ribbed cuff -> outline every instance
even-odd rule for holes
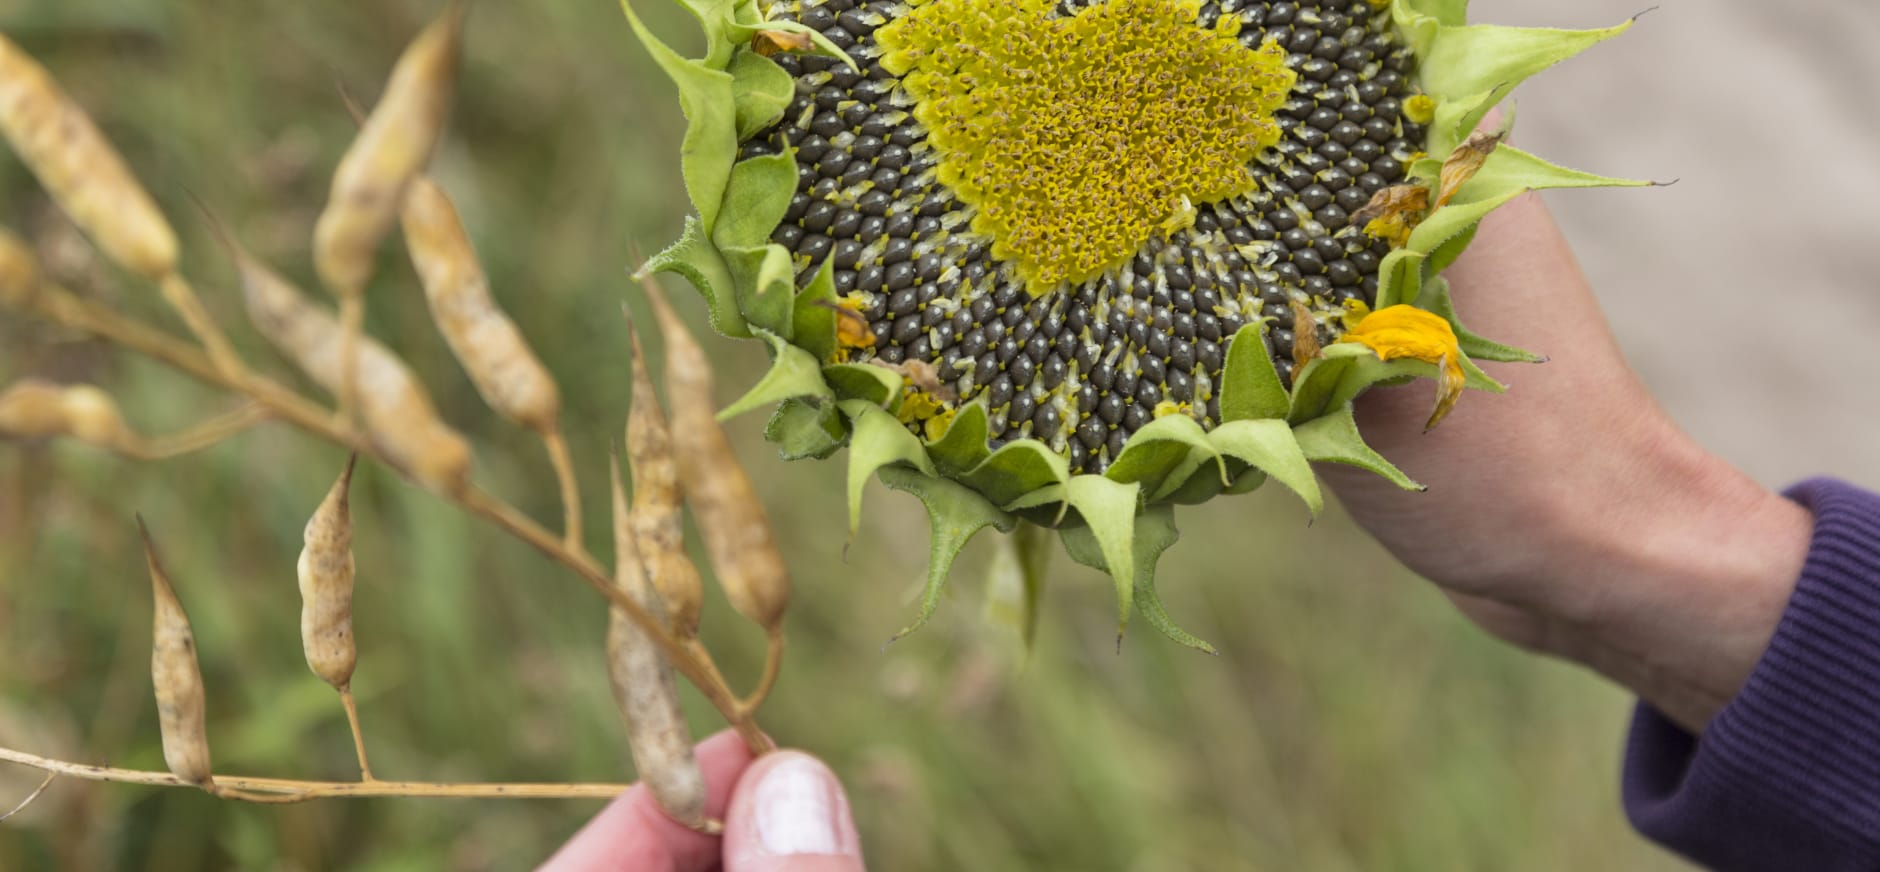
[[[1642,703],[1633,720],[1623,776],[1624,805],[1634,825],[1645,835],[1710,868],[1727,872],[1873,872],[1880,869],[1880,495],[1832,480],[1810,480],[1786,494],[1815,513],[1815,526],[1807,561],[1772,641],[1742,690],[1697,738]]]

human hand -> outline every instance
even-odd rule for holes
[[[697,753],[708,789],[707,815],[725,820],[724,836],[706,836],[667,818],[644,787],[634,786],[604,809],[540,868],[540,872],[587,872],[591,870],[628,870],[642,872],[860,872],[864,869],[859,840],[843,788],[826,765],[799,751],[779,751],[754,760],[745,745],[728,730],[699,743]]]
[[[1428,384],[1369,392],[1357,405],[1367,441],[1431,490],[1412,495],[1355,469],[1327,469],[1331,485],[1355,518],[1409,567],[1440,585],[1469,617],[1511,642],[1586,664],[1634,690],[1689,729],[1698,730],[1736,693],[1766,646],[1802,566],[1813,524],[1806,510],[1763,488],[1693,442],[1661,410],[1625,362],[1573,254],[1538,196],[1529,194],[1489,216],[1467,254],[1447,272],[1462,319],[1478,333],[1550,356],[1543,365],[1485,365],[1492,375],[1513,386],[1507,395],[1470,394],[1434,432],[1421,432],[1429,407]]]

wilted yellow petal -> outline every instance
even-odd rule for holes
[[[1367,235],[1389,241],[1393,247],[1400,248],[1407,244],[1411,233],[1430,211],[1431,194],[1429,189],[1419,184],[1401,184],[1380,189],[1366,205],[1353,214],[1350,219],[1351,223],[1362,227]]]
[[[1505,127],[1498,131],[1476,131],[1446,158],[1441,169],[1435,208],[1440,208],[1449,203],[1462,186],[1475,176],[1495,150],[1507,137],[1510,131]]]
[[[1322,349],[1318,333],[1318,321],[1311,309],[1297,299],[1291,299],[1288,305],[1294,320],[1293,329],[1294,337],[1293,350],[1294,364],[1297,369],[1302,369],[1313,360],[1320,356]]]
[[[809,36],[803,33],[778,30],[762,30],[753,35],[751,42],[751,49],[763,57],[770,57],[783,53],[806,53],[813,50],[814,44]]]
[[[1408,305],[1396,305],[1372,312],[1337,341],[1341,343],[1358,343],[1370,348],[1381,360],[1415,359],[1435,365],[1438,369],[1438,400],[1425,429],[1433,429],[1454,407],[1464,388],[1466,375],[1462,367],[1463,356],[1457,336],[1447,320],[1433,313]]]

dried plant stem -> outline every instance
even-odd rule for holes
[[[296,802],[322,798],[355,797],[515,798],[520,799],[588,798],[613,798],[631,787],[627,784],[597,783],[451,783],[384,781],[334,782],[217,775],[218,796],[252,802]],[[38,769],[55,775],[93,781],[140,784],[165,787],[197,787],[170,773],[98,766],[53,759],[0,747],[0,760]]]
[[[364,305],[362,293],[342,296],[340,301],[341,341],[341,366],[340,389],[337,393],[340,419],[345,426],[356,428],[363,424],[359,401],[359,348],[363,331]]]
[[[563,508],[563,547],[572,552],[584,553],[582,512],[580,492],[575,467],[565,438],[560,429],[544,433],[542,438],[558,481]]]
[[[361,772],[361,779],[365,782],[372,782],[376,780],[372,774],[369,764],[355,698],[349,686],[338,691],[348,719]]]
[[[710,667],[693,655],[685,644],[675,639],[660,620],[614,586],[608,574],[587,554],[568,550],[547,530],[510,505],[472,486],[463,494],[460,504],[472,513],[488,520],[572,570],[593,588],[622,610],[655,641],[661,651],[706,697],[755,754],[774,750],[774,744],[758,727],[714,667]]]
[[[188,329],[207,351],[210,359],[217,369],[231,379],[240,380],[246,375],[246,368],[218,324],[202,305],[192,287],[180,274],[172,272],[161,280],[160,285],[162,296],[180,316]]]
[[[0,815],[0,822],[7,820],[23,810],[38,798],[57,777],[60,773],[49,771],[44,779],[36,788],[9,811]]]
[[[48,286],[34,299],[34,308],[56,323],[82,330],[169,365],[204,382],[250,397],[275,417],[306,432],[384,463],[383,453],[355,431],[342,425],[326,408],[273,381],[252,374],[236,378],[221,373],[201,351],[172,336],[85,301],[64,290]],[[508,503],[473,486],[448,499],[560,563],[619,608],[651,636],[668,660],[704,694],[754,753],[764,753],[775,747],[715,669],[699,659],[656,618],[615,587],[609,574],[583,549],[571,549],[563,540]]]
[[[748,716],[761,707],[773,689],[780,674],[785,644],[785,637],[780,627],[769,631],[764,669],[757,685],[748,696],[739,703],[740,711]]]
[[[139,444],[132,446],[132,452],[138,459],[154,461],[176,457],[208,448],[267,420],[270,416],[267,410],[258,403],[250,401],[230,411],[205,421],[185,431],[158,438],[144,440]]]
[[[253,398],[272,416],[328,440],[362,451],[366,449],[362,438],[334,425],[332,412],[269,379],[249,374],[236,378],[223,373],[199,349],[169,334],[125,317],[105,307],[94,305],[63,289],[46,285],[31,304],[35,310],[57,324],[87,332],[167,365],[208,384]]]

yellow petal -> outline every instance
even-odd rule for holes
[[[1338,343],[1354,343],[1366,346],[1382,360],[1414,359],[1433,364],[1438,368],[1438,400],[1425,429],[1432,429],[1450,413],[1464,389],[1466,374],[1462,366],[1463,355],[1456,334],[1447,320],[1433,313],[1408,305],[1396,305],[1372,312],[1339,339]]]

